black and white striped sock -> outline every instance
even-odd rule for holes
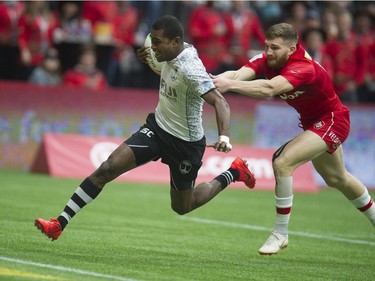
[[[238,179],[239,177],[239,172],[235,169],[230,168],[215,178],[215,180],[219,181],[221,184],[221,188],[224,189],[231,183]]]
[[[80,185],[70,199],[65,207],[63,211],[57,219],[60,223],[63,230],[69,222],[83,207],[92,201],[98,196],[102,189],[93,184],[87,177]]]

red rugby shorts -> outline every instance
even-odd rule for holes
[[[310,125],[305,126],[305,124],[302,124],[305,130],[309,130],[315,133],[321,137],[325,141],[329,148],[328,152],[332,154],[347,138],[349,134],[350,130],[350,123],[349,110],[344,110],[342,111],[336,111],[329,114],[325,115]]]

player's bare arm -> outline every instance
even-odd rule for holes
[[[217,127],[218,125],[219,138],[217,142],[212,145],[208,145],[208,147],[214,147],[216,151],[229,152],[232,147],[229,141],[230,131],[230,109],[228,104],[222,95],[215,89],[210,91],[203,95],[203,99],[209,104],[215,108]]]
[[[263,79],[259,79],[251,81],[245,81],[233,80],[218,76],[213,78],[214,83],[217,89],[222,93],[230,91],[235,92],[255,98],[269,98],[273,96],[279,95],[293,90],[293,86],[287,79],[280,75],[279,75],[269,80]]]
[[[247,67],[244,66],[237,70],[232,70],[224,72],[218,75],[214,75],[210,74],[211,78],[220,77],[221,77],[233,80],[246,81],[253,80],[255,77],[255,73],[253,69],[248,67]]]
[[[215,85],[220,93],[224,93],[227,92],[229,87],[232,82],[232,80],[243,81],[249,81],[254,79],[256,75],[254,70],[251,68],[244,66],[237,70],[232,70],[224,72],[218,75],[214,75],[210,74],[210,75],[213,80],[215,84]]]

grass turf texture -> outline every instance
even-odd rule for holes
[[[290,230],[304,232],[290,235],[288,248],[273,256],[261,256],[256,252],[268,236],[269,231],[248,229],[247,225],[271,228],[274,220],[274,192],[263,191],[227,189],[210,203],[181,218],[170,210],[169,190],[168,186],[112,182],[108,185],[98,198],[87,206],[73,219],[59,239],[53,242],[49,240],[34,227],[33,222],[36,217],[49,218],[58,216],[80,181],[78,180],[59,179],[17,171],[0,170],[0,280],[158,280],[190,280],[300,280],[375,280],[375,245],[374,230],[367,220],[336,190],[325,189],[316,194],[295,194]],[[319,234],[321,238],[308,237],[307,234]],[[58,270],[42,265],[63,267]],[[348,240],[340,241],[335,238],[343,238]],[[226,222],[234,225],[220,225]],[[196,218],[208,221],[195,221]],[[366,241],[361,244],[357,240]]]

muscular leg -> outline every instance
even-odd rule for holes
[[[237,156],[228,169],[209,182],[203,182],[193,188],[195,180],[188,181],[180,180],[179,175],[171,171],[171,187],[170,192],[172,209],[177,213],[181,215],[185,214],[207,203],[208,202],[222,191],[231,183],[235,181],[243,181],[247,187],[252,188],[255,186],[255,180],[254,176],[248,168],[247,162]],[[173,180],[175,176],[176,180]]]
[[[292,175],[296,168],[309,161],[318,157],[326,151],[328,150],[328,146],[325,143],[319,136],[312,132],[307,130],[302,133],[298,136],[290,141],[283,150],[278,153],[278,151],[274,154],[273,165],[274,172],[276,177],[281,176],[292,176]]]
[[[333,154],[325,153],[320,156],[312,161],[315,168],[325,181],[329,187],[333,187],[337,189],[343,193],[349,200],[353,200],[363,194],[366,188],[362,183],[348,172],[345,167],[343,157],[343,151],[341,145]]]
[[[136,167],[136,161],[135,156],[133,152],[126,143],[122,143],[118,148],[114,150],[107,160],[102,163],[88,178],[99,188],[103,188],[105,184],[111,181],[119,176],[124,173]]]
[[[119,175],[136,167],[136,160],[133,152],[126,143],[122,143],[119,147],[112,152],[108,159],[101,164],[91,175],[82,182],[70,199],[58,219],[62,228],[63,229],[76,214],[85,206],[96,198],[102,190],[105,184],[119,176]]]
[[[326,153],[313,160],[314,167],[323,178],[329,187],[334,187],[344,194],[345,197],[360,211],[365,215],[366,215],[375,228],[375,206],[371,197],[368,192],[367,188],[356,178],[347,171],[344,164],[342,147],[341,146],[332,154]]]
[[[193,188],[187,190],[179,191],[172,187],[171,186],[170,192],[172,209],[177,213],[181,215],[185,214],[203,205],[209,201],[219,193],[223,190],[222,189],[220,182],[216,180],[211,181],[202,183]]]
[[[274,230],[284,235],[288,235],[288,225],[290,216],[291,208],[293,204],[293,190],[292,183],[293,185],[292,175],[295,169],[301,165],[322,154],[328,148],[324,141],[319,138],[316,134],[309,131],[305,131],[277,151],[276,151],[273,158],[273,166],[276,182],[275,194],[276,206],[276,220]]]
[[[324,141],[317,135],[310,131],[304,131],[304,132],[277,150],[273,157],[273,167],[276,181],[275,194],[276,215],[275,220],[275,224],[271,235],[259,250],[259,254],[274,254],[284,248],[288,245],[288,228],[292,205],[293,205],[293,186],[292,174],[299,166],[317,157],[325,152],[328,148]]]

